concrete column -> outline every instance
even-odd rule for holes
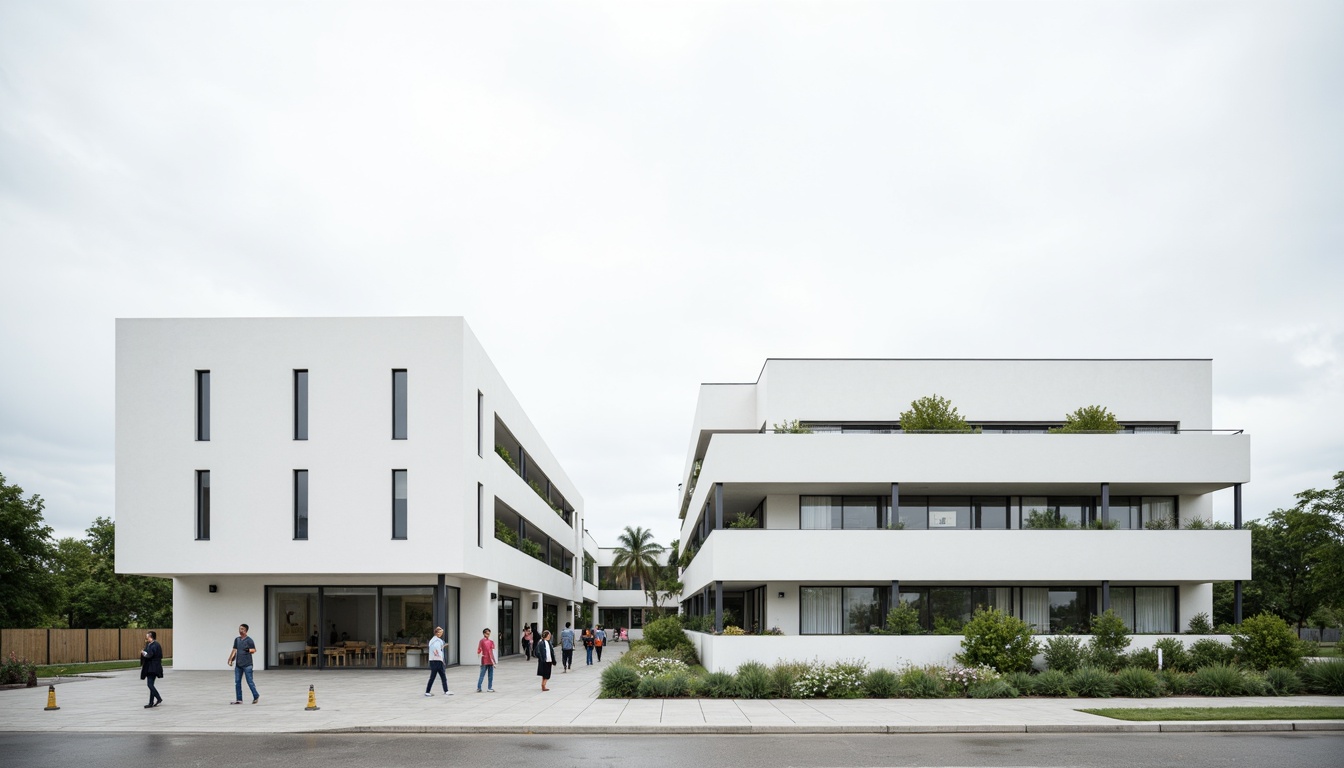
[[[1109,483],[1101,483],[1101,518],[1103,526],[1109,522],[1110,518],[1109,514],[1110,504],[1110,494]]]
[[[445,574],[438,574],[434,590],[433,609],[433,619],[435,626],[447,628],[446,623],[446,597]]]
[[[723,483],[716,483],[714,500],[715,510],[715,530],[720,530],[724,528],[723,515]]]
[[[723,630],[723,581],[715,581],[715,632],[721,634]]]
[[[888,522],[893,526],[899,522],[899,507],[900,503],[899,482],[892,482],[890,485],[891,493],[890,514],[891,518]]]

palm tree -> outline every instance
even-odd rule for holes
[[[638,580],[642,589],[647,593],[657,590],[659,577],[663,566],[659,557],[664,551],[664,547],[654,541],[654,533],[639,526],[633,528],[626,526],[624,532],[618,538],[620,546],[616,547],[612,565],[618,582],[627,587],[634,581]]]

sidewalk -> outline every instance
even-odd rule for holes
[[[1125,722],[1079,712],[1080,708],[1104,706],[1137,707],[1287,705],[1344,705],[1342,697],[1121,699],[755,700],[598,700],[599,673],[616,655],[611,647],[604,662],[587,668],[580,653],[570,674],[554,673],[547,693],[541,692],[534,663],[513,656],[496,667],[495,694],[475,693],[476,665],[449,669],[448,677],[453,696],[423,697],[428,670],[385,671],[373,670],[259,670],[254,677],[262,699],[254,706],[244,684],[245,705],[233,706],[233,671],[169,671],[158,685],[164,704],[146,711],[147,691],[136,670],[42,682],[38,689],[0,690],[0,731],[50,732],[275,733],[342,732],[523,733],[608,734],[1100,732],[1217,731],[1344,731],[1344,720],[1312,721]],[[45,711],[48,682],[55,683],[59,711]],[[305,712],[309,684],[314,685],[319,711]]]

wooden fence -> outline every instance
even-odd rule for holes
[[[80,663],[138,659],[144,646],[146,629],[0,629],[0,656],[7,660],[11,651],[18,657],[39,665]],[[156,629],[157,639],[163,648],[164,658],[172,658],[173,629]]]

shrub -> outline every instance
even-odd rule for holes
[[[1123,664],[1123,651],[1132,643],[1123,621],[1113,610],[1109,609],[1092,620],[1092,637],[1089,642],[1088,655],[1091,665],[1110,671],[1118,670]]]
[[[813,665],[807,662],[786,661],[777,663],[768,671],[771,683],[771,696],[778,698],[803,698],[803,692],[795,685],[800,678],[812,670]]]
[[[1035,677],[1033,689],[1037,695],[1050,696],[1073,696],[1070,674],[1058,669],[1049,669]]]
[[[1265,671],[1264,675],[1265,681],[1269,694],[1281,696],[1298,694],[1302,689],[1302,683],[1300,678],[1294,670],[1280,667],[1274,667]]]
[[[691,645],[678,619],[672,616],[665,616],[650,621],[644,627],[643,639],[655,649],[661,651],[669,650],[681,645]]]
[[[794,678],[791,690],[792,695],[797,698],[860,698],[863,691],[862,687],[866,672],[866,665],[858,662],[841,662],[834,664],[815,664]]]
[[[1157,651],[1151,648],[1135,649],[1124,657],[1124,662],[1127,667],[1132,668],[1157,672],[1158,666],[1158,655]]]
[[[714,672],[706,675],[702,680],[702,693],[711,698],[735,698],[738,694],[738,685],[734,674],[723,672]]]
[[[1153,645],[1153,650],[1162,650],[1162,668],[1178,670],[1183,672],[1192,671],[1190,663],[1190,656],[1185,647],[1184,643],[1178,638],[1167,637],[1157,640]]]
[[[803,424],[795,418],[794,420],[787,420],[782,423],[774,423],[773,428],[774,433],[791,434],[812,434],[813,430],[811,426]]]
[[[688,666],[682,660],[660,656],[653,656],[635,663],[635,667],[642,677],[667,674],[688,672]]]
[[[23,684],[29,687],[36,687],[36,665],[30,662],[25,658],[19,659],[12,650],[7,659],[0,663],[0,684],[12,685]]]
[[[686,696],[689,691],[690,683],[690,678],[688,674],[680,672],[648,676],[641,678],[637,687],[637,695],[641,698],[674,698]]]
[[[968,667],[958,666],[941,670],[944,686],[949,695],[965,695],[971,685],[992,680],[1000,679],[1000,674],[987,667]]]
[[[1050,638],[1044,645],[1044,659],[1048,669],[1071,673],[1081,666],[1085,660],[1085,653],[1078,638],[1071,636],[1059,635]]]
[[[903,697],[912,698],[940,698],[944,696],[944,684],[940,676],[922,668],[910,668],[900,675],[900,692]]]
[[[903,603],[888,611],[885,620],[885,628],[888,633],[899,635],[923,634],[924,630],[921,624],[918,610],[908,603]]]
[[[1248,688],[1247,682],[1241,671],[1235,667],[1225,664],[1213,664],[1201,667],[1195,671],[1190,680],[1190,689],[1194,692],[1206,696],[1235,696],[1244,695]]]
[[[965,626],[961,653],[956,654],[956,661],[967,666],[986,666],[1003,673],[1030,670],[1034,656],[1040,651],[1040,646],[1033,636],[1031,626],[1019,618],[993,608],[976,610],[971,620]]]
[[[1079,697],[1100,698],[1108,698],[1113,695],[1115,688],[1115,681],[1113,677],[1108,671],[1093,666],[1084,666],[1076,670],[1070,677],[1070,687]]]
[[[1213,633],[1213,626],[1208,613],[1201,612],[1194,615],[1188,624],[1187,633],[1192,634],[1205,635]]]
[[[736,674],[738,693],[742,698],[751,699],[769,698],[773,689],[773,685],[770,673],[765,666],[757,662],[746,662],[739,667]]]
[[[1244,620],[1232,638],[1232,644],[1239,662],[1253,669],[1264,670],[1273,667],[1297,668],[1301,662],[1302,648],[1297,636],[1284,620],[1269,613],[1263,613]]]
[[[867,697],[884,699],[897,697],[900,692],[900,678],[890,670],[878,668],[869,672],[864,681],[864,692]]]
[[[1028,672],[1015,672],[1007,675],[1002,679],[1019,691],[1020,695],[1031,695],[1035,690],[1035,676]]]
[[[1344,659],[1337,658],[1326,661],[1313,662],[1304,665],[1300,673],[1304,689],[1313,693],[1339,696],[1344,694]]]
[[[1064,424],[1060,427],[1046,430],[1050,433],[1116,433],[1122,428],[1114,415],[1105,406],[1097,405],[1091,405],[1079,408],[1072,413],[1066,415]]]
[[[743,636],[748,633],[740,627],[730,625],[724,627],[722,634],[728,636]]]
[[[930,431],[937,432],[955,432],[964,433],[973,431],[949,400],[935,394],[930,396],[923,397],[911,402],[911,410],[900,413],[899,417],[900,427],[903,432]]]
[[[1189,666],[1195,670],[1209,666],[1231,664],[1235,658],[1235,651],[1229,646],[1212,638],[1205,638],[1195,642],[1189,649]]]
[[[638,692],[641,681],[640,675],[633,667],[622,664],[614,664],[603,670],[600,682],[600,697],[605,698],[633,698]]]
[[[1161,696],[1164,691],[1163,683],[1156,673],[1145,668],[1131,667],[1116,674],[1114,678],[1116,693],[1122,696],[1134,698],[1148,698]]]
[[[970,699],[978,699],[1017,698],[1020,694],[1019,690],[1003,679],[996,679],[974,683],[967,688],[967,695]]]

